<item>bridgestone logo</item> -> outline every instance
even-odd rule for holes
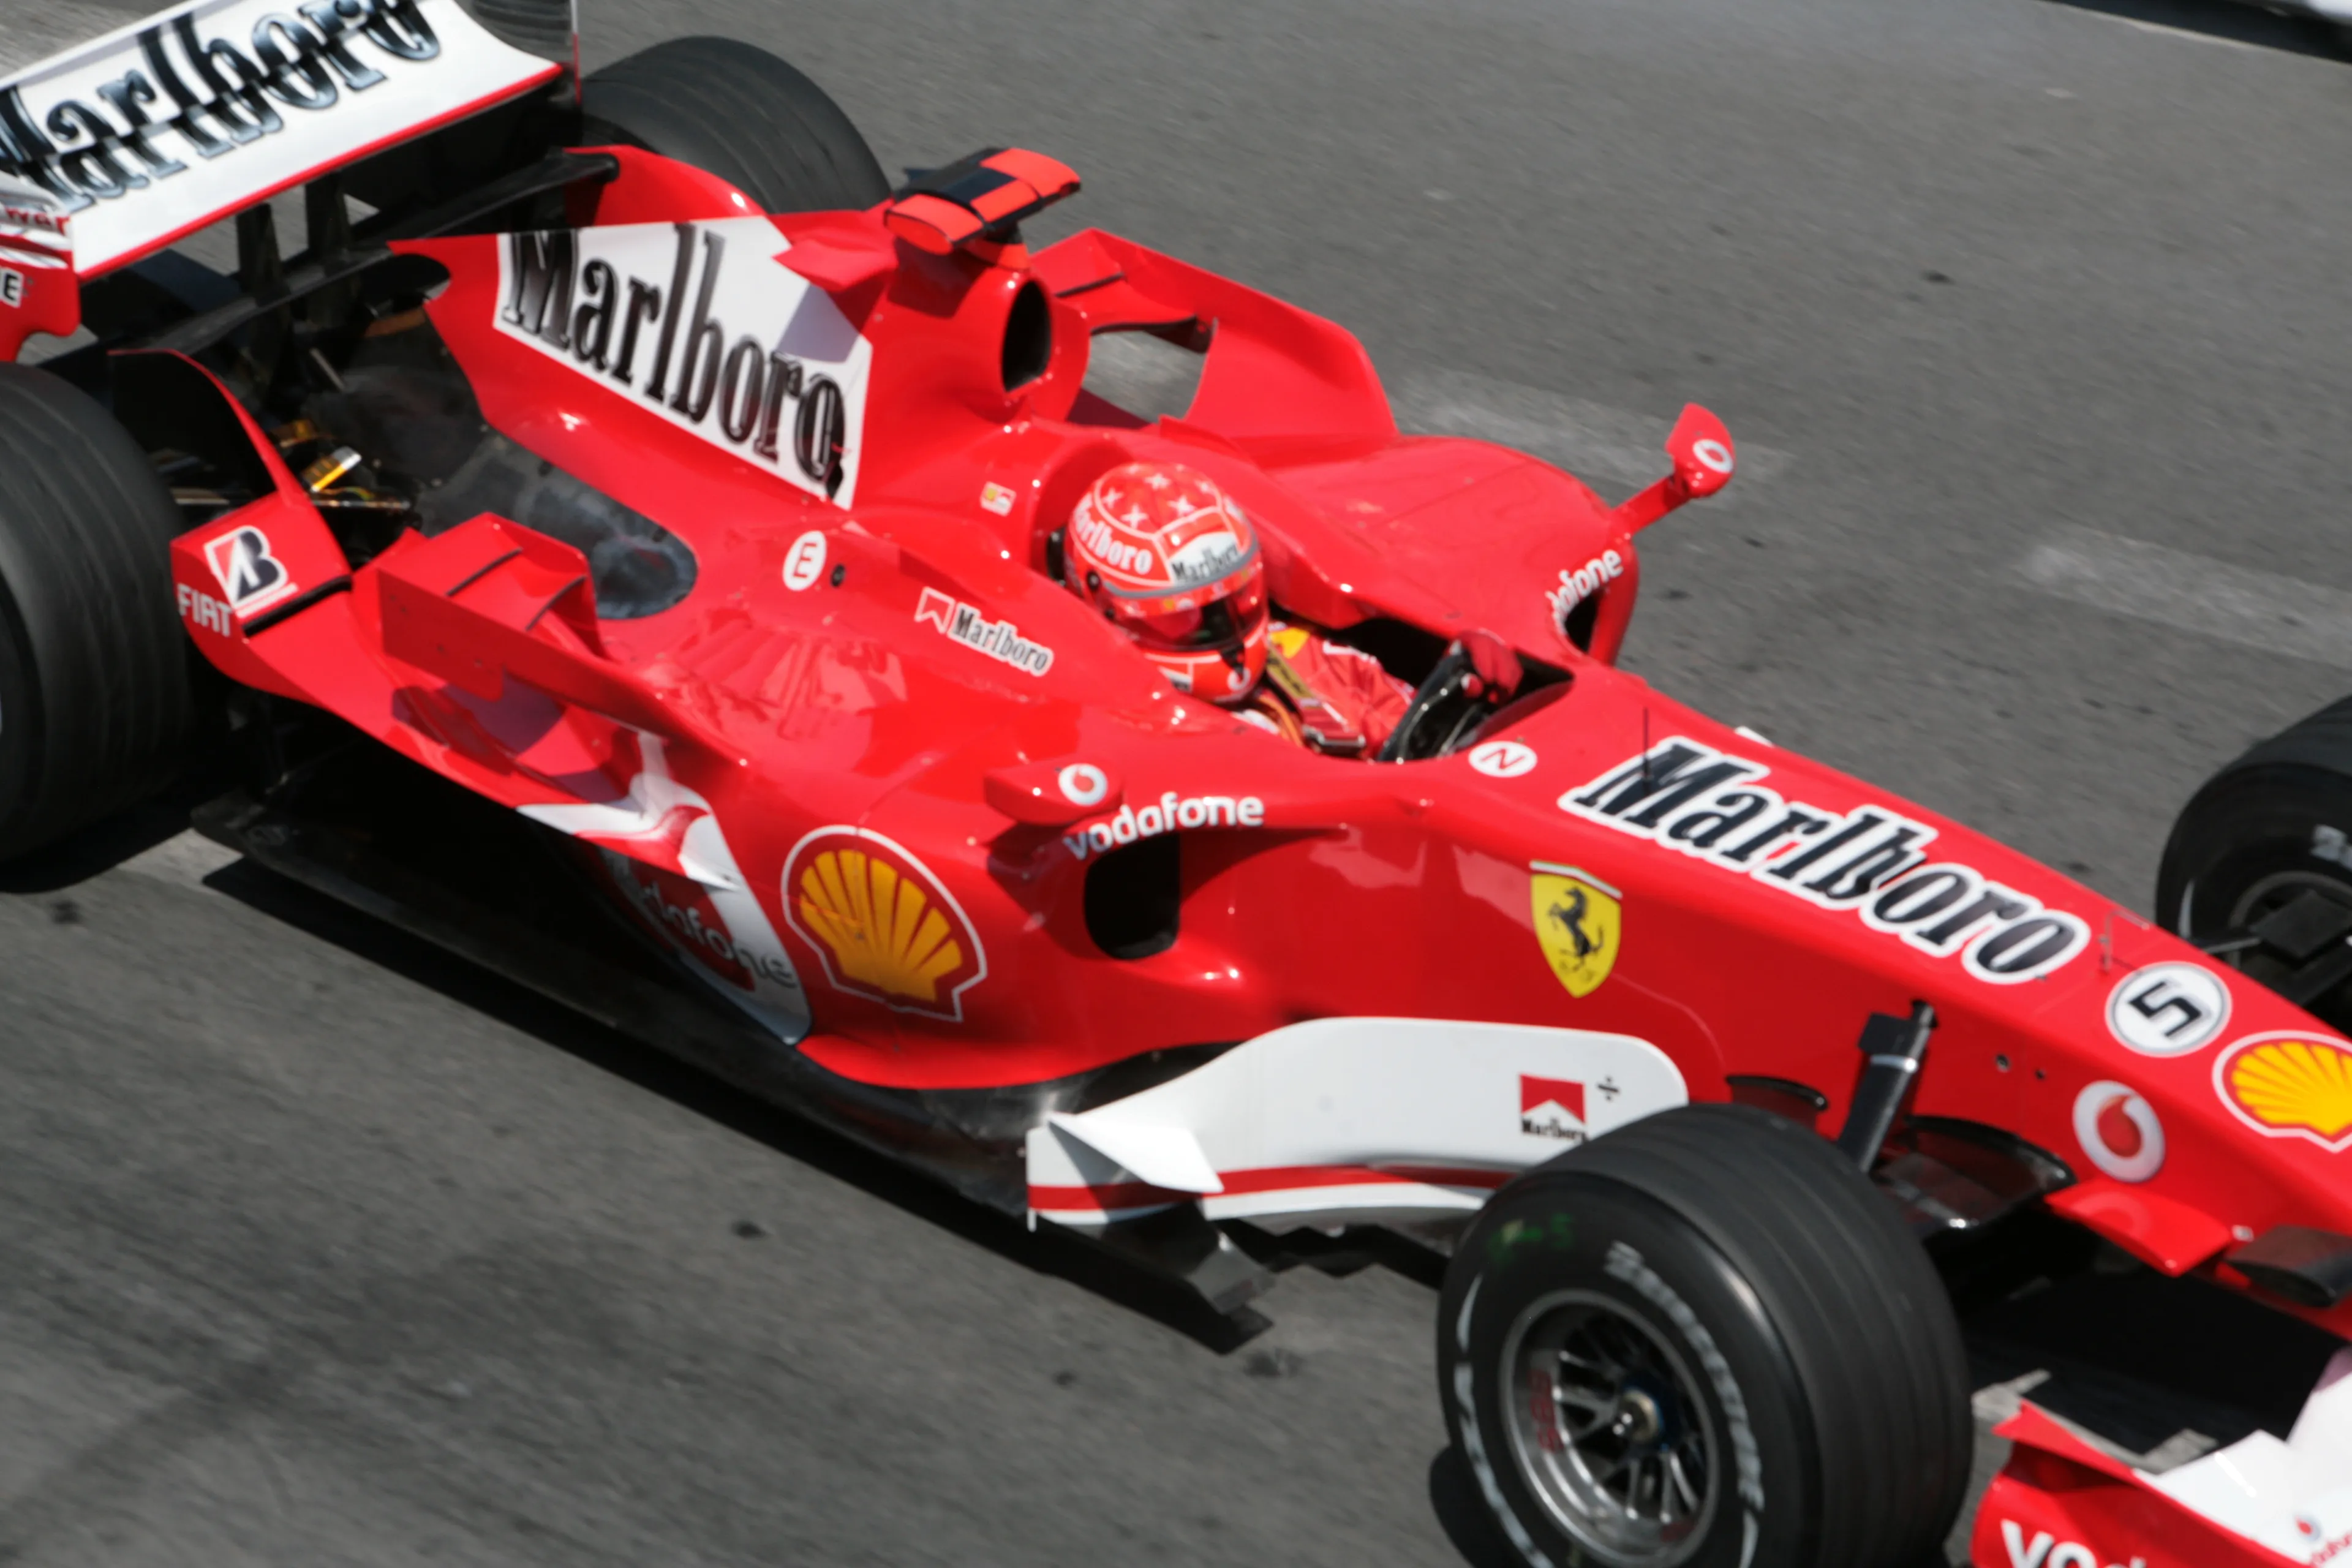
[[[1751,1514],[1761,1514],[1766,1507],[1760,1453],[1740,1385],[1713,1336],[1686,1301],[1648,1264],[1640,1252],[1620,1238],[1612,1241],[1602,1267],[1607,1273],[1633,1288],[1665,1313],[1693,1349],[1724,1410],[1735,1461],[1738,1496]]]
[[[502,237],[499,330],[625,395],[688,431],[814,494],[848,506],[854,494],[870,349],[825,293],[777,261],[787,244],[769,219],[749,218],[514,234]]]
[[[1761,784],[1769,768],[1678,736],[1559,797],[1561,810],[1750,878],[1822,908],[1853,912],[1868,926],[1938,957],[1959,953],[1969,974],[1991,984],[2017,984],[2055,972],[2088,945],[2088,928],[2083,920],[1990,879],[1964,864],[1927,861],[1936,830],[1875,805],[1842,814],[1790,800]]]

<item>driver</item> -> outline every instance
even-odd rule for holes
[[[1205,475],[1185,465],[1139,460],[1112,469],[1097,479],[1074,510],[1064,544],[1066,584],[1129,637],[1178,689],[1225,706],[1242,719],[1322,752],[1360,756],[1375,755],[1408,710],[1415,692],[1370,656],[1309,627],[1272,619],[1257,531],[1243,510]],[[1471,679],[1471,693],[1500,700],[1517,687],[1519,672],[1516,658],[1499,638],[1475,633],[1468,642],[1481,672]]]

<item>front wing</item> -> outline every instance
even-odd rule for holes
[[[2335,1355],[2285,1440],[2263,1431],[2161,1474],[2140,1470],[2087,1442],[2072,1429],[2031,1403],[1995,1431],[2014,1445],[2010,1459],[1980,1501],[1972,1538],[1970,1561],[1979,1568],[2307,1568],[2352,1557],[2352,1347]]]

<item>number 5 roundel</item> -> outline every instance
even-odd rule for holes
[[[2120,1042],[2140,1055],[2162,1058],[2190,1054],[2214,1040],[2225,1028],[2231,1014],[2231,996],[2226,984],[2208,967],[2189,962],[2167,962],[2141,967],[2124,978],[2111,993],[2105,1011],[2110,1030]]]

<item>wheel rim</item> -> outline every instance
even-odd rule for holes
[[[1696,1552],[1718,1506],[1717,1447],[1708,1410],[1682,1356],[1647,1325],[1602,1295],[1571,1289],[1542,1297],[1520,1314],[1504,1342],[1502,1395],[1515,1458],[1521,1477],[1566,1534],[1612,1568],[1671,1568]]]
[[[2264,918],[2287,906],[2306,892],[2315,892],[2338,906],[2352,907],[2352,886],[2336,875],[2298,868],[2260,877],[2246,888],[2231,906],[2226,931],[2233,935],[2245,932]],[[2247,947],[2220,954],[2223,961],[2266,985],[2279,986],[2293,979],[2296,966],[2259,947]],[[2345,1008],[2329,1005],[2330,995],[2313,996],[2305,1005],[2342,1027]],[[2342,986],[2331,987],[2331,994],[2341,994]]]
[[[2286,906],[2305,891],[2316,892],[2340,905],[2352,906],[2352,888],[2343,879],[2321,872],[2299,868],[2276,872],[2258,879],[2241,894],[2231,911],[2227,928],[2231,931],[2244,931],[2266,916]]]

